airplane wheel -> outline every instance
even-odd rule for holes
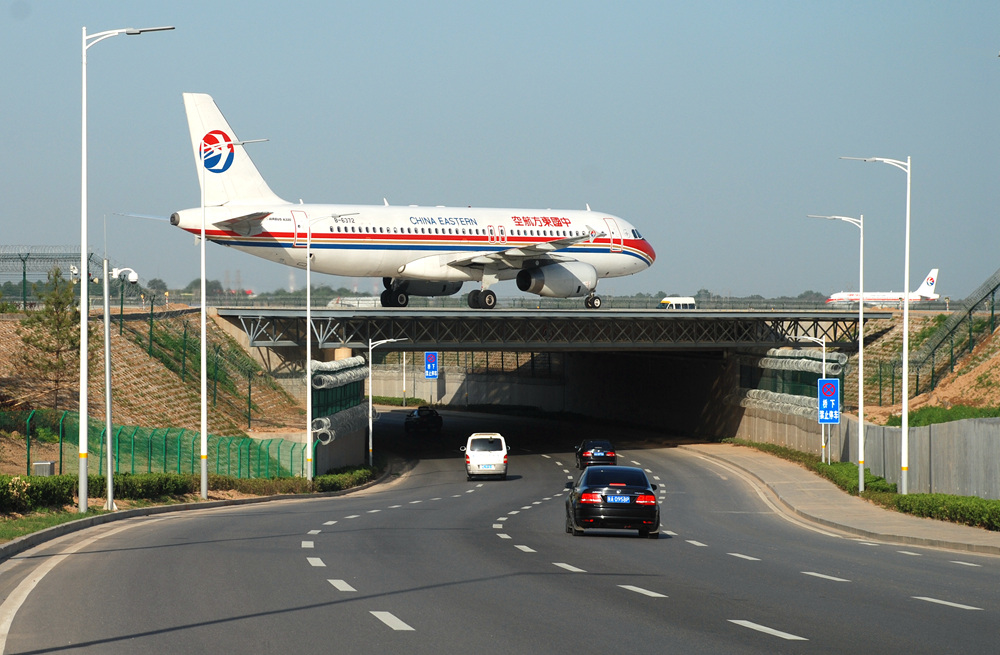
[[[592,298],[591,297],[587,297],[586,299],[585,297],[585,306],[588,310],[593,308],[592,302]]]
[[[479,302],[480,290],[474,290],[469,293],[467,298],[468,306],[472,309],[479,309]]]
[[[408,294],[401,292],[392,292],[391,291],[395,307],[406,307],[408,304]]]
[[[490,290],[483,290],[479,295],[479,306],[484,309],[491,309],[495,308],[497,301],[496,294]]]
[[[381,293],[380,298],[380,303],[383,308],[393,307],[393,295],[390,290],[386,290]]]
[[[593,296],[590,300],[590,304],[591,308],[596,309],[600,309],[602,302],[601,298],[597,296]]]

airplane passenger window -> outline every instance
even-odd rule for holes
[[[330,226],[329,229],[330,232],[332,233],[334,230],[333,226]]]

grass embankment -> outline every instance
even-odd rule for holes
[[[974,407],[963,405],[955,405],[949,408],[931,406],[923,407],[917,410],[909,412],[908,423],[910,427],[916,427],[925,426],[972,418],[993,418],[1000,417],[1000,407]],[[901,427],[901,415],[895,414],[887,418],[886,425],[892,427]]]
[[[882,478],[873,475],[865,468],[865,491],[858,494],[858,466],[850,462],[823,463],[819,457],[776,445],[756,443],[744,440],[726,439],[726,443],[755,448],[800,464],[833,482],[849,494],[861,497],[883,507],[904,513],[987,529],[993,531],[1000,531],[1000,500],[990,500],[969,496],[958,496],[943,494],[897,494],[896,484],[890,484]]]
[[[76,476],[0,476],[0,543],[71,521],[106,513],[103,509],[90,509],[83,515],[74,508],[78,480]],[[365,484],[377,478],[386,465],[385,460],[376,456],[375,466],[346,467],[315,478],[312,482],[300,477],[243,479],[209,474],[208,485],[210,491],[233,492],[247,496],[262,496],[318,493],[345,490]],[[196,502],[200,502],[200,476],[172,474],[115,474],[113,482],[115,500],[128,501],[131,508]],[[106,492],[106,477],[94,475],[88,478],[88,489],[102,493]]]

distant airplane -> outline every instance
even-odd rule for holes
[[[909,294],[909,300],[913,302],[937,300],[940,296],[934,292],[939,269],[933,268],[915,292]],[[900,292],[864,292],[864,304],[887,306],[900,305],[904,300],[904,294]],[[826,304],[847,303],[857,303],[859,299],[859,292],[840,292],[832,295],[826,300]]]
[[[385,291],[379,296],[382,307],[405,307],[411,296],[439,296],[456,294],[467,280],[482,285],[467,296],[470,308],[492,309],[498,302],[492,284],[513,278],[521,291],[548,297],[584,297],[587,308],[599,308],[602,302],[595,290],[599,279],[633,274],[648,268],[655,259],[654,249],[629,222],[613,215],[587,210],[468,208],[373,205],[299,204],[286,202],[271,191],[211,97],[205,94],[183,93],[199,180],[204,186],[207,240],[302,270],[306,267],[307,230],[311,230],[311,270],[332,275],[382,278]],[[202,208],[198,207],[171,214],[170,223],[196,235],[201,234]]]

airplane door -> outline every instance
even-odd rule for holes
[[[488,243],[496,243],[495,227],[489,224],[488,229]]]
[[[605,218],[604,220],[607,226],[610,242],[610,252],[621,252],[623,247],[623,239],[621,231],[615,220],[611,218]]]
[[[308,217],[306,212],[299,210],[294,210],[291,212],[293,224],[293,247],[306,247],[307,235],[306,233]]]
[[[507,241],[506,235],[506,231],[505,227],[501,225],[502,226],[498,226],[498,243],[506,243]]]

